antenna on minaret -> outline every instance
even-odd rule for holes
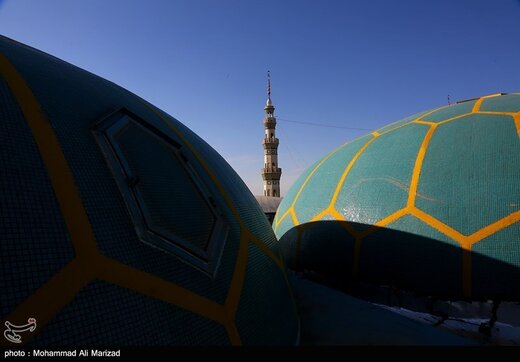
[[[447,98],[448,102],[448,105],[451,105],[450,95],[448,94]]]
[[[267,91],[268,97],[269,99],[271,94],[270,77],[270,70],[268,70],[267,73]]]

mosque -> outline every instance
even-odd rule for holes
[[[242,180],[216,151],[182,123],[141,98],[115,84],[36,49],[0,36],[0,279],[0,312],[4,329],[0,345],[26,347],[223,345],[390,344],[421,345],[468,345],[499,342],[497,328],[517,333],[520,266],[520,94],[495,94],[416,114],[338,147],[306,170],[281,199],[275,110],[270,94],[270,78],[264,120],[263,194],[255,199]],[[427,325],[419,312],[430,307],[481,317],[480,339]],[[396,312],[380,296],[409,309]],[[510,333],[507,342],[520,343],[519,335]],[[275,214],[272,226],[265,214]],[[430,319],[439,316],[428,309]]]

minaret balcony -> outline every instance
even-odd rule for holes
[[[262,168],[261,170],[261,174],[264,180],[279,180],[281,177],[282,169],[280,168],[270,167],[268,168]]]
[[[264,145],[269,144],[273,144],[278,145],[279,143],[279,139],[275,137],[271,137],[269,138],[265,138],[262,140],[262,144]]]

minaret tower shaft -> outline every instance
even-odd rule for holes
[[[267,94],[268,96],[265,108],[264,107],[265,115],[263,120],[265,131],[264,138],[262,142],[264,150],[264,168],[261,169],[261,173],[263,180],[263,184],[264,196],[280,197],[280,181],[282,170],[278,166],[278,149],[279,141],[276,137],[275,129],[276,127],[276,120],[274,113],[275,108],[271,100],[270,72],[268,70],[267,89]]]

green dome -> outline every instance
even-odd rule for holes
[[[280,241],[279,246],[289,266],[298,269],[307,269],[336,279],[394,285],[426,294],[462,298],[499,298],[518,299],[520,295],[520,212],[520,94],[496,94],[413,115],[341,146],[307,169],[294,184],[282,201],[275,218],[274,229]]]
[[[36,319],[37,329],[20,333],[22,342],[35,346],[74,346],[81,345],[124,346],[294,344],[298,337],[298,319],[280,256],[271,249],[277,239],[254,197],[235,172],[215,150],[180,122],[123,88],[56,58],[0,36],[0,310],[2,324],[25,325],[30,317]],[[2,338],[4,344],[15,345],[16,341]]]

